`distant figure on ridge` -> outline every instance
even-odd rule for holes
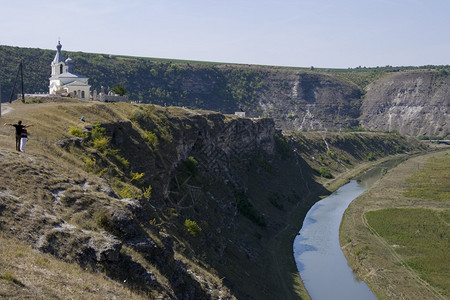
[[[23,132],[24,129],[30,127],[34,125],[23,125],[21,120],[19,120],[17,124],[5,123],[4,126],[11,126],[15,127],[16,131],[16,149],[17,151],[21,151],[21,143]],[[27,133],[25,129],[25,143],[27,139]],[[25,146],[25,144],[24,143],[23,150]]]

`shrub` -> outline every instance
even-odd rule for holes
[[[71,126],[69,129],[69,134],[75,136],[83,138],[87,138],[88,136],[88,134],[83,132],[82,129],[79,128],[75,126]]]
[[[327,151],[327,155],[331,157],[333,159],[335,159],[336,155],[333,151],[329,150]]]
[[[84,166],[86,171],[92,173],[97,173],[99,171],[99,167],[97,165],[96,159],[94,158],[89,158],[89,157],[85,159],[84,164],[85,162]]]
[[[151,193],[152,187],[150,185],[146,188],[143,188],[142,193],[143,191],[142,196],[141,198],[150,199],[151,197]]]
[[[117,83],[112,89],[113,92],[121,96],[123,96],[127,94],[128,94],[128,92],[125,86],[119,83]]]
[[[287,158],[288,158],[292,157],[293,153],[288,141],[287,138],[279,134],[275,134],[274,136],[276,148],[278,153],[280,154],[283,160]]]
[[[241,190],[240,191],[236,191],[235,194],[237,205],[238,211],[243,215],[249,219],[254,223],[259,226],[264,227],[267,225],[264,216],[262,216],[248,200],[248,198],[246,194]]]
[[[200,234],[200,233],[202,230],[195,221],[193,221],[189,219],[185,219],[184,225],[187,229],[190,234],[195,237]]]
[[[109,144],[110,138],[108,137],[100,137],[102,138],[98,138],[94,140],[93,141],[93,147],[99,151],[103,153],[107,150]]]
[[[198,163],[196,159],[195,161],[195,158],[191,156],[189,156],[184,162],[183,160],[183,164],[186,169],[191,175],[195,177],[197,175],[198,171]]]
[[[91,131],[91,138],[94,140],[106,137],[106,128],[101,127],[101,125],[100,123],[96,123]]]
[[[144,175],[144,173],[139,173],[130,171],[130,182],[133,184],[137,185],[141,185],[143,183],[143,179],[142,178]]]
[[[132,198],[136,199],[140,198],[140,194],[139,189],[133,186],[128,185],[124,185],[119,191],[118,194],[123,198]]]
[[[319,172],[321,176],[321,177],[326,178],[332,178],[332,175],[330,171],[327,167],[321,167],[319,168]]]
[[[101,127],[100,123],[96,123],[91,131],[92,145],[94,148],[103,153],[105,153],[108,149],[110,139],[106,134],[106,129],[102,127]]]
[[[160,132],[160,137],[164,140],[170,143],[174,142],[173,141],[172,131],[170,127],[167,125],[166,125],[159,128]]]
[[[403,153],[406,149],[407,148],[403,145],[396,145],[394,148],[395,152],[398,153]]]
[[[338,159],[343,162],[347,164],[350,164],[350,160],[342,154],[339,153],[338,155]]]
[[[114,157],[122,166],[123,168],[128,169],[130,166],[130,162],[125,158],[118,154],[115,154]],[[117,151],[119,151],[118,149]]]
[[[375,155],[371,152],[367,155],[366,159],[369,161],[374,161],[376,160]]]
[[[150,131],[145,131],[145,138],[150,145],[155,148],[158,146],[159,142],[158,143],[158,138],[156,134]]]

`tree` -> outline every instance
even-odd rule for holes
[[[115,85],[112,89],[113,92],[121,96],[128,94],[128,92],[125,86],[124,86],[119,83]]]

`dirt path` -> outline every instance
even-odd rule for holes
[[[8,104],[6,104],[2,103],[1,106],[1,114],[2,116],[12,111],[14,109]]]

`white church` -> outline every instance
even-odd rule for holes
[[[69,57],[64,61],[61,51],[62,45],[58,40],[57,52],[51,64],[51,70],[52,70],[50,79],[49,92],[50,95],[62,95],[64,94],[73,97],[90,100],[90,86],[88,83],[89,78],[82,75],[76,74],[72,72],[72,66],[73,60]]]

